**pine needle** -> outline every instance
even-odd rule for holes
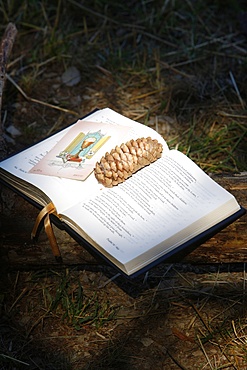
[[[243,110],[245,109],[245,104],[240,94],[237,84],[233,75],[231,71],[229,73],[232,83],[237,95]]]
[[[199,336],[197,336],[200,346],[205,357],[208,362],[209,366],[210,366],[211,370],[214,370],[214,367],[213,367],[209,358],[203,345],[201,341]]]

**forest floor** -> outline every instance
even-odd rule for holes
[[[90,6],[74,0],[51,2],[43,0],[39,2],[0,1],[2,21],[1,33],[10,20],[16,24],[18,32],[9,63],[2,109],[2,120],[10,154],[21,150],[67,126],[94,109],[109,107],[158,131],[167,141],[170,147],[176,147],[188,155],[207,172],[234,173],[247,170],[246,142],[247,24],[247,9],[245,3],[202,1],[128,1],[124,4],[117,4],[113,1],[92,1]],[[30,242],[30,233],[38,210],[3,186],[1,193],[1,222],[0,337],[0,369],[39,369],[56,370],[117,369],[130,370],[157,369],[186,370],[247,369],[247,348],[246,275],[245,264],[194,266],[182,261],[172,264],[162,264],[134,281],[126,280],[101,261],[94,258],[63,231],[55,229],[64,262],[63,266],[55,263],[46,236],[42,233],[36,245]],[[68,74],[73,82],[68,82]]]

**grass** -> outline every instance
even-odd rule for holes
[[[52,328],[52,331],[48,330],[50,338],[56,339],[77,337],[82,333],[92,330],[98,332],[103,327],[115,320],[117,316],[118,306],[115,304],[111,304],[110,300],[105,298],[97,288],[89,290],[85,287],[89,284],[82,284],[80,278],[83,274],[72,270],[68,270],[60,272],[50,270],[40,270],[35,272],[23,273],[17,272],[13,277],[15,279],[7,284],[12,287],[10,291],[6,288],[2,289],[3,293],[1,305],[1,317],[0,321],[1,335],[1,342],[0,359],[1,369],[12,369],[11,365],[20,368],[30,365],[30,360],[32,363],[34,357],[38,355],[34,345],[29,348],[29,343],[33,343],[32,339],[39,331],[47,330],[44,328]],[[48,349],[43,361],[56,361]],[[12,346],[12,339],[19,350],[16,351]],[[64,359],[67,364],[65,368],[69,370],[68,360]],[[64,335],[58,334],[62,328]],[[19,335],[19,330],[21,330],[22,336]],[[20,327],[16,326],[18,321]]]
[[[148,106],[145,114],[137,115],[143,123],[149,124],[152,119],[168,114],[178,120],[179,131],[171,139],[172,144],[178,145],[207,171],[242,171],[246,166],[246,158],[244,151],[246,141],[245,106],[244,102],[246,65],[244,42],[238,17],[246,8],[244,3],[239,2],[237,6],[231,1],[225,6],[219,2],[213,4],[205,2],[165,2],[135,1],[130,11],[129,4],[117,4],[112,1],[93,1],[90,6],[74,0],[66,2],[62,0],[49,2],[44,0],[39,3],[32,1],[24,1],[20,2],[12,0],[7,2],[0,1],[0,11],[6,23],[10,21],[15,22],[19,30],[13,58],[13,71],[9,72],[19,90],[23,92],[22,99],[32,102],[30,116],[25,117],[27,121],[35,115],[38,121],[36,129],[46,132],[45,114],[50,116],[50,126],[59,119],[63,111],[67,112],[66,121],[75,119],[68,112],[79,115],[87,113],[86,107],[72,109],[70,101],[72,97],[66,101],[64,97],[69,89],[63,88],[64,93],[55,97],[48,87],[47,75],[56,71],[60,76],[69,65],[75,65],[80,69],[82,76],[81,88],[85,89],[95,80],[99,82],[99,88],[107,82],[101,80],[100,71],[110,75],[116,91],[121,92],[120,101],[125,99],[124,94],[132,94],[132,102],[124,113],[130,116],[132,105],[138,105],[133,98],[138,90],[138,96],[145,96],[145,102],[139,98],[139,106]],[[231,25],[223,25],[223,14],[232,18]],[[228,151],[233,132],[234,149]],[[23,118],[14,112],[16,121],[22,122]],[[112,105],[112,99],[106,96],[106,105]],[[232,112],[243,118],[231,119]],[[35,140],[33,132],[28,139]],[[42,109],[45,104],[49,105],[47,110]],[[160,91],[152,97],[154,91]],[[212,20],[217,19],[216,26]],[[222,111],[225,117],[219,116]],[[209,127],[203,130],[204,125]]]
[[[222,368],[236,369],[241,370],[246,363],[246,343],[247,339],[245,309],[244,301],[245,297],[244,285],[240,276],[235,274],[216,272],[196,274],[183,271],[183,267],[169,265],[166,272],[160,275],[158,287],[148,289],[136,299],[132,299],[116,290],[113,284],[102,284],[99,274],[69,269],[65,271],[43,270],[32,272],[14,272],[9,274],[2,302],[0,326],[2,346],[0,360],[3,369],[10,369],[14,366],[25,369],[26,364],[31,365],[40,358],[40,368],[49,363],[52,369],[63,369],[78,368],[81,358],[75,349],[81,347],[86,352],[88,344],[93,352],[98,353],[97,341],[102,344],[102,354],[93,360],[96,369],[128,367],[132,357],[142,359],[146,352],[140,347],[140,353],[136,353],[136,345],[141,340],[147,339],[147,343],[154,343],[147,348],[149,354],[146,361],[156,361],[157,352],[163,358],[167,348],[167,355],[171,362],[179,364],[180,368],[187,369],[187,357],[179,357],[180,351],[168,343],[176,338],[185,350],[184,354],[201,352],[200,363],[196,369],[211,369],[218,370]],[[120,336],[112,334],[118,327],[122,327]],[[57,353],[63,342],[63,357]],[[133,356],[127,351],[132,347]],[[75,356],[74,365],[70,356]],[[104,290],[98,287],[104,285]],[[148,279],[152,280],[152,274]],[[159,276],[153,276],[156,280]]]
[[[240,170],[244,171],[246,167],[245,148],[240,145],[246,138],[246,126],[233,120],[226,125],[221,125],[214,121],[213,123],[209,122],[205,122],[204,127],[199,127],[199,121],[195,118],[191,124],[189,129],[179,138],[181,142],[177,142],[177,139],[171,141],[169,146],[175,146],[181,151],[185,153],[201,167],[205,171],[209,173],[212,172],[236,172]]]
[[[13,125],[20,129],[22,136],[9,145],[10,151],[19,150],[67,125],[96,107],[102,108],[108,106],[159,131],[167,140],[170,147],[177,148],[188,155],[207,172],[231,172],[246,171],[246,117],[246,79],[247,73],[246,34],[245,1],[153,1],[147,0],[122,2],[99,0],[84,2],[77,0],[21,0],[0,0],[1,34],[8,22],[13,21],[19,30],[10,60],[2,110],[4,126]],[[0,360],[2,369],[27,368],[27,363],[34,368],[61,369],[80,368],[69,355],[79,347],[93,354],[102,353],[96,361],[98,368],[114,368],[114,362],[127,368],[137,357],[141,365],[142,358],[146,359],[143,345],[136,349],[139,337],[146,337],[153,333],[151,324],[156,328],[155,317],[162,326],[162,320],[172,308],[184,319],[188,316],[194,349],[201,351],[199,369],[242,369],[246,364],[246,315],[238,308],[241,302],[244,307],[245,291],[233,285],[228,275],[224,283],[228,290],[217,291],[219,275],[213,273],[212,282],[198,286],[193,282],[200,282],[200,277],[183,274],[178,286],[165,276],[161,276],[157,290],[148,290],[146,294],[133,301],[110,283],[101,291],[96,282],[100,274],[95,274],[90,281],[85,280],[91,273],[70,270],[62,271],[17,272],[9,274],[0,294],[1,311]],[[164,339],[152,337],[157,345],[148,347],[150,358],[156,359],[163,356],[168,368],[176,363],[177,368],[186,368],[186,360],[177,358],[179,354],[169,348],[167,358],[164,353],[168,344]],[[72,64],[81,71],[81,83],[71,88],[64,85],[60,81],[63,73]],[[164,326],[164,332],[169,329],[184,345],[191,343],[187,334],[173,316]],[[114,334],[117,321],[122,319],[127,333]],[[88,336],[91,349],[77,342],[84,334]],[[119,306],[130,311],[130,316],[117,314]],[[64,338],[64,357],[59,348],[61,338]],[[134,354],[126,352],[131,345],[135,350]],[[177,331],[171,327],[171,323],[178,325]],[[95,347],[99,340],[102,348]]]
[[[56,292],[52,295],[50,291],[44,286],[44,296],[45,301],[49,302],[49,312],[59,315],[64,321],[73,326],[76,330],[80,330],[85,325],[94,325],[97,329],[116,317],[117,308],[110,305],[109,301],[104,302],[100,302],[97,292],[92,292],[89,297],[85,292],[79,279],[73,282],[71,278],[71,272],[64,274],[66,275],[61,277],[56,288]]]
[[[71,326],[77,330],[81,330],[84,325],[89,325],[98,329],[102,326],[116,317],[117,307],[111,305],[109,301],[102,301],[99,294],[94,290],[91,292],[85,292],[78,273],[67,270],[60,273],[53,271],[39,271],[36,273],[32,273],[26,283],[29,285],[29,291],[32,292],[33,290],[39,295],[35,297],[40,302],[44,312],[39,316],[34,324],[27,329],[28,337],[38,324],[45,319],[49,321],[52,316],[59,316],[65,325]],[[27,300],[26,304],[30,311],[34,309],[32,301]],[[24,294],[21,294],[20,299],[27,293],[24,287]],[[12,311],[17,302],[15,301],[11,307]]]

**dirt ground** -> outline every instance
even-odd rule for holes
[[[182,263],[161,265],[135,281],[127,281],[103,264],[94,259],[71,239],[67,234],[57,230],[56,234],[64,259],[64,266],[56,266],[44,234],[37,246],[30,245],[27,232],[33,220],[26,216],[24,226],[18,223],[23,232],[5,232],[5,239],[2,251],[5,259],[12,259],[12,265],[2,264],[1,272],[1,295],[2,303],[0,329],[2,353],[12,358],[10,363],[3,357],[2,368],[15,369],[112,369],[247,369],[246,350],[246,277],[244,266],[224,266],[220,269],[214,266],[197,267]],[[83,324],[63,301],[59,299],[59,305],[52,307],[59,291],[65,292],[64,298],[77,305],[78,285],[84,289],[80,299],[86,308],[80,307],[78,315],[87,320]],[[12,213],[14,222],[20,218],[20,209],[31,217],[33,210],[16,197],[13,209],[18,210],[18,214]]]
[[[182,261],[172,264],[162,264],[134,281],[127,280],[106,264],[95,258],[63,231],[55,228],[56,235],[63,257],[63,264],[59,265],[54,260],[46,237],[43,231],[37,243],[30,242],[30,233],[38,211],[19,196],[3,187],[1,193],[0,304],[0,369],[84,370],[89,369],[120,370],[167,369],[200,370],[224,369],[243,370],[247,367],[246,264],[194,265]],[[94,109],[108,107],[158,130],[171,143],[183,143],[182,148],[186,152],[185,135],[191,128],[191,121],[195,120],[200,137],[209,121],[212,130],[216,127],[226,127],[234,118],[242,128],[246,119],[246,110],[241,99],[246,99],[246,32],[240,27],[233,30],[228,24],[223,26],[224,16],[218,24],[218,18],[212,18],[213,30],[208,37],[200,40],[201,55],[196,54],[196,49],[186,51],[191,55],[173,57],[176,51],[169,51],[169,39],[166,59],[160,58],[158,50],[151,52],[151,68],[138,71],[126,66],[116,73],[114,68],[101,63],[99,54],[87,74],[87,60],[83,58],[80,83],[68,87],[62,80],[63,73],[73,61],[66,66],[57,63],[29,64],[25,75],[24,62],[20,61],[20,44],[17,39],[5,91],[8,98],[4,100],[2,116],[6,128],[14,127],[18,132],[7,135],[9,153],[14,153],[68,125]],[[33,34],[22,32],[21,37],[26,38],[26,59],[35,40]],[[230,67],[242,95],[237,95],[229,75]],[[240,147],[241,170],[246,170],[246,155]],[[12,84],[11,77],[25,90],[26,96]],[[48,102],[59,107],[66,107],[67,111],[46,105]],[[220,45],[218,49],[210,49],[217,39]],[[128,41],[124,28],[118,32]],[[219,70],[217,57],[224,59]],[[174,26],[173,32],[181,33],[181,29]],[[182,12],[178,19],[184,20]],[[230,13],[223,7],[228,17]],[[80,41],[76,40],[75,49]],[[26,78],[21,80],[23,73]]]
[[[5,195],[12,203],[4,223],[4,242],[1,249],[1,296],[2,302],[0,328],[2,353],[12,358],[11,362],[3,357],[2,369],[105,369],[247,369],[246,348],[246,276],[244,265],[212,266],[194,266],[180,262],[173,264],[163,264],[151,270],[148,274],[133,281],[126,280],[115,271],[100,261],[96,260],[64,232],[55,229],[65,264],[61,266],[55,263],[45,236],[41,234],[39,241],[36,245],[31,244],[28,233],[33,223],[33,216],[37,211],[23,200],[6,189]],[[83,304],[76,310],[78,302],[78,287],[83,287],[80,300]],[[58,292],[63,292],[63,298],[67,303],[61,299],[54,305]],[[70,303],[74,304],[72,312]],[[81,315],[82,321],[76,315]]]

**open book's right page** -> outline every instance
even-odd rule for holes
[[[163,157],[135,174],[125,182],[110,189],[103,189],[90,199],[79,204],[66,211],[66,219],[73,220],[71,225],[76,224],[83,230],[98,244],[102,247],[104,251],[126,265],[130,264],[129,269],[135,269],[135,264],[150,262],[163,254],[204,231],[234,213],[240,208],[234,197],[214,181],[186,156],[178,151],[172,149]]]

